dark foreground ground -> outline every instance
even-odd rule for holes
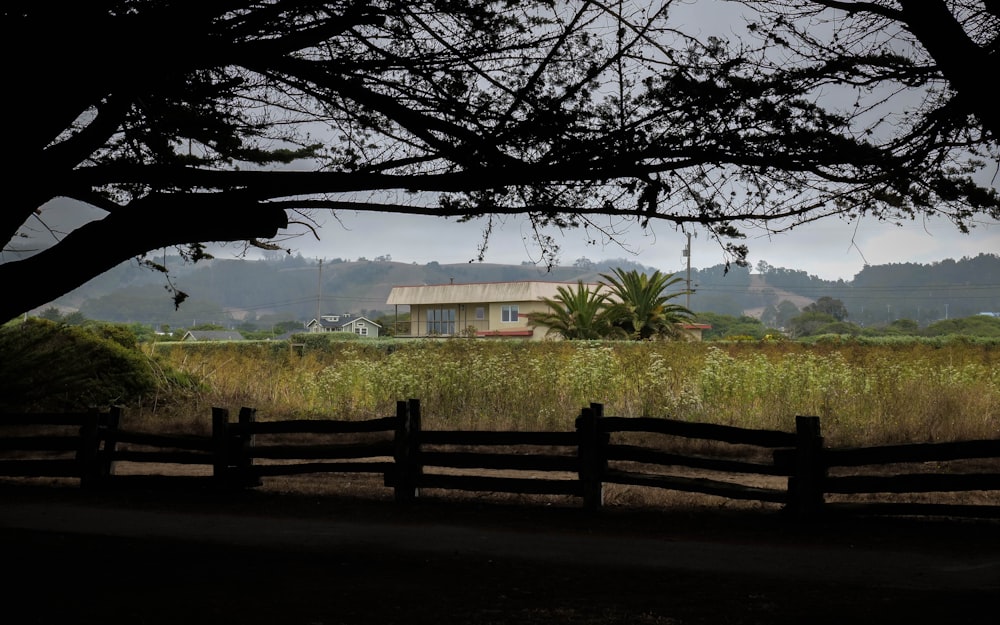
[[[546,623],[642,624],[901,623],[997,623],[1000,594],[1000,525],[992,522],[869,519],[805,524],[766,510],[689,509],[685,510],[607,509],[591,514],[571,505],[433,498],[405,508],[386,500],[265,492],[232,496],[140,492],[86,493],[77,488],[0,483],[0,546],[4,564],[2,623],[157,624],[185,623],[326,625],[331,624],[417,624],[530,625]]]

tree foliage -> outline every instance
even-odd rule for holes
[[[702,333],[703,340],[727,340],[745,338],[760,340],[772,334],[780,334],[776,331],[771,331],[761,320],[746,315],[734,316],[710,312],[698,311],[696,321],[711,326]]]
[[[847,308],[841,300],[827,296],[822,296],[811,304],[807,305],[802,310],[806,313],[823,313],[829,315],[839,322],[847,319],[848,315]]]
[[[126,326],[107,324],[97,324],[91,327],[74,326],[33,318],[24,322],[0,327],[0,352],[5,356],[0,361],[0,385],[4,390],[0,402],[0,410],[12,412],[27,411],[75,411],[135,401],[156,389],[157,381],[152,364],[137,348],[137,338]]]
[[[923,334],[929,336],[940,336],[955,335],[989,337],[1000,337],[1000,318],[984,315],[975,315],[963,318],[943,320],[932,324],[925,329]]]
[[[574,290],[559,286],[555,298],[542,298],[549,308],[545,312],[529,314],[529,325],[547,327],[547,335],[556,335],[568,339],[614,339],[647,340],[657,338],[681,338],[680,325],[693,319],[693,313],[681,306],[669,302],[686,291],[669,292],[667,289],[684,280],[673,275],[655,271],[649,275],[637,271],[617,268],[610,274],[601,274],[602,281],[592,289],[579,280]]]
[[[729,259],[743,263],[749,251],[739,240],[745,228],[763,225],[774,232],[828,216],[902,219],[942,214],[965,230],[980,216],[1000,217],[998,194],[975,178],[984,160],[995,160],[998,118],[990,90],[998,28],[997,3],[934,0],[745,2],[751,27],[728,38],[700,35],[701,26],[685,21],[683,2],[639,3],[339,0],[273,0],[249,4],[111,0],[59,6],[13,1],[0,8],[0,32],[9,94],[2,104],[5,119],[12,120],[6,148],[7,200],[0,215],[2,319],[36,307],[129,258],[177,244],[192,261],[207,256],[203,242],[238,241],[274,248],[288,234],[316,228],[315,210],[358,210],[488,219],[479,258],[486,253],[493,221],[505,214],[526,214],[549,263],[558,251],[550,228],[583,227],[613,241],[628,222],[698,226],[720,241]],[[46,217],[58,202],[105,215],[65,233]],[[57,241],[41,250],[31,232],[48,228]],[[168,282],[178,305],[187,296]]]
[[[611,323],[607,313],[608,303],[608,294],[590,288],[579,280],[574,290],[561,286],[557,288],[557,295],[553,298],[542,298],[549,309],[544,312],[528,313],[529,325],[546,327],[546,336],[556,335],[565,339],[594,340],[613,337],[615,328]]]
[[[602,285],[608,288],[610,295],[607,313],[613,325],[621,330],[630,338],[636,340],[647,340],[653,338],[677,338],[680,333],[679,324],[690,321],[694,314],[683,306],[669,302],[687,290],[668,291],[672,287],[684,281],[682,277],[657,271],[647,274],[632,270],[615,269],[611,274],[601,274]]]
[[[761,316],[761,321],[773,327],[780,328],[786,327],[791,319],[800,314],[799,308],[793,303],[787,300],[781,300],[775,305],[766,306]]]
[[[804,313],[790,319],[788,323],[788,329],[789,335],[793,338],[800,338],[817,334],[827,333],[824,329],[840,323],[834,316],[824,312],[802,312]]]

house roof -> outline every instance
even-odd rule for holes
[[[243,340],[244,336],[238,331],[196,331],[192,330],[185,333],[183,340],[191,339],[196,340],[215,341],[236,340]]]
[[[536,301],[543,297],[554,298],[558,295],[558,287],[576,288],[576,282],[518,281],[514,282],[495,282],[408,286],[396,286],[392,288],[386,303],[390,305],[464,304],[473,303]],[[586,284],[587,287],[596,288],[597,284]]]
[[[325,328],[337,328],[343,325],[340,321],[330,321],[330,320],[321,318],[318,322],[319,326]],[[313,319],[306,323],[307,327],[311,327],[317,324],[317,319]]]
[[[381,328],[381,325],[365,317],[361,316],[356,316],[358,317],[353,317],[348,321],[341,324],[340,323],[341,327],[345,327],[357,324],[359,322],[363,322],[368,325],[377,327]]]
[[[319,321],[320,326],[326,328],[342,328],[353,325],[359,321],[363,321],[370,325],[381,328],[381,325],[363,316],[353,316],[344,321],[345,320],[331,321],[322,317]],[[307,327],[311,327],[317,323],[317,319],[312,319],[307,323]]]

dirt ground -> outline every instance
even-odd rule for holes
[[[291,624],[456,623],[491,625],[559,623],[606,624],[925,623],[995,623],[1000,589],[1000,524],[940,519],[857,519],[807,523],[788,518],[778,510],[689,501],[668,508],[639,506],[628,493],[616,493],[612,505],[594,513],[557,498],[498,497],[429,493],[412,505],[395,504],[385,492],[362,482],[325,492],[305,492],[290,481],[239,494],[142,490],[91,493],[73,486],[12,480],[0,483],[0,542],[9,580],[4,584],[4,623],[156,624],[197,623]]]

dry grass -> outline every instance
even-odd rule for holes
[[[232,345],[175,344],[159,351],[161,362],[198,381],[198,387],[168,389],[130,409],[130,420],[147,428],[175,426],[205,432],[212,407],[256,407],[260,419],[321,418],[356,420],[393,415],[398,400],[420,398],[427,429],[512,430],[570,430],[580,409],[593,401],[604,403],[606,415],[664,417],[692,421],[791,431],[796,415],[820,415],[825,438],[831,445],[848,446],[988,438],[1000,435],[1000,371],[994,366],[1000,352],[998,347],[958,343],[947,347],[766,344],[602,344],[580,343],[511,344],[458,341],[361,346],[355,342],[299,353],[264,344]]]

